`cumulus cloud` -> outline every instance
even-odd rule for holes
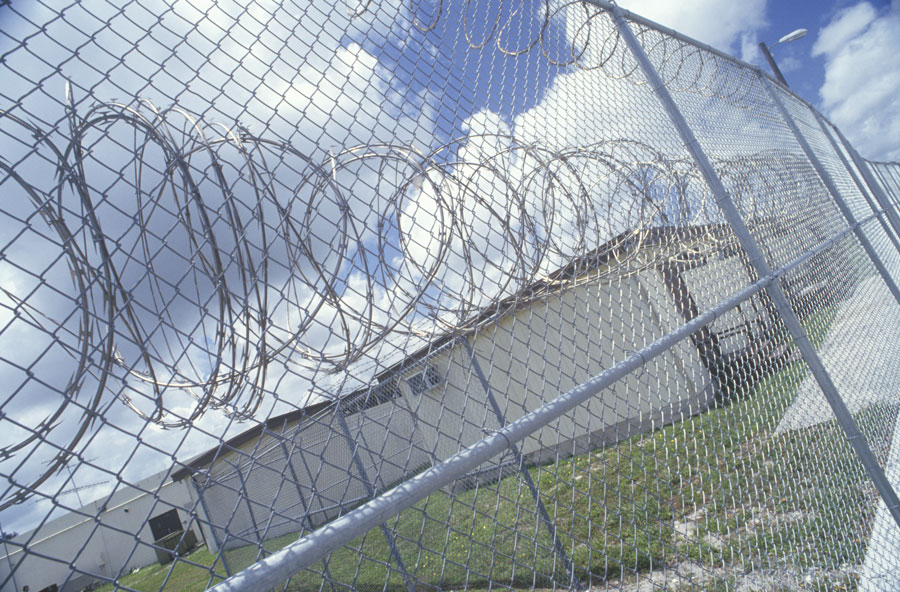
[[[828,25],[821,30],[812,50],[812,55],[825,57],[825,81],[820,91],[823,110],[865,157],[876,160],[900,160],[900,81],[900,4],[895,0],[890,6],[880,10],[868,2],[862,2],[837,13]]]
[[[830,54],[841,50],[843,46],[852,41],[866,30],[878,16],[877,12],[873,6],[867,2],[864,2],[845,9],[837,14],[826,27],[821,30],[812,50],[813,55]]]

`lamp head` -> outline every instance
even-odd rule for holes
[[[803,37],[808,33],[807,29],[800,28],[786,35],[779,39],[777,43],[785,43],[794,41],[799,39]]]

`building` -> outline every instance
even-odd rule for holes
[[[132,485],[120,484],[112,494],[48,521],[36,529],[17,536],[3,548],[3,554],[0,558],[0,580],[6,580],[12,570],[12,575],[2,592],[18,592],[26,587],[33,592],[56,587],[62,592],[75,592],[97,581],[96,574],[112,578],[155,562],[170,560],[163,547],[186,549],[205,539],[207,534],[192,514],[196,502],[185,482],[169,480],[170,471],[163,471]],[[22,545],[27,545],[28,553],[23,552]]]
[[[684,323],[752,281],[749,266],[721,226],[669,227],[623,235],[486,309],[452,334],[448,333],[379,372],[367,387],[270,419],[191,460],[172,473],[174,482],[190,483],[210,520],[209,547],[232,549],[319,526],[425,468],[443,460],[505,424],[574,387]],[[599,396],[521,442],[517,450],[527,464],[544,463],[606,445],[698,413],[727,400],[744,382],[759,379],[784,357],[786,346],[779,346],[764,294],[758,294]],[[453,487],[468,487],[519,469],[519,458],[511,451],[458,482]]]

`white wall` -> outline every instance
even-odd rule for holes
[[[685,323],[657,267],[638,262],[634,270],[600,269],[531,302],[520,302],[512,313],[480,329],[468,339],[506,424],[610,367]],[[322,524],[367,499],[367,491],[335,413],[328,409],[317,416],[287,426],[281,434],[266,433],[223,455],[211,468],[204,498],[213,513],[218,541],[231,548],[272,538]],[[367,475],[379,491],[421,468],[447,458],[501,426],[463,342],[456,342],[404,371],[399,382],[403,396],[345,419]],[[650,363],[569,414],[526,439],[519,448],[534,460],[566,456],[622,439],[706,410],[712,399],[711,379],[693,342],[688,337]],[[737,257],[716,263],[708,271],[724,281],[702,282],[703,265],[687,281],[701,294],[696,303],[703,309],[727,296],[746,276]],[[434,367],[446,381],[423,394],[413,394],[405,380],[428,365]],[[201,474],[193,477],[202,485],[207,477]]]
[[[523,307],[498,323],[480,330],[471,341],[483,372],[507,422],[512,421],[578,385],[659,338],[684,322],[674,307],[657,270],[649,269],[625,277],[589,279]],[[686,338],[679,345],[594,399],[526,439],[519,448],[524,455],[547,449],[564,456],[648,429],[648,422],[665,423],[675,418],[705,410],[712,392],[708,389],[711,378],[701,362],[696,347]],[[500,426],[477,376],[471,372],[464,348],[458,344],[447,358],[449,380],[446,387],[429,392],[418,406],[419,421],[432,429],[422,429],[427,445],[440,460],[483,437],[486,431]],[[585,438],[594,434],[593,445]]]
[[[70,575],[69,563],[74,563],[76,568],[91,575],[84,576],[74,573],[71,580],[78,578],[83,585],[101,576],[111,577],[157,561],[155,550],[150,545],[154,540],[147,520],[175,508],[185,528],[193,529],[199,541],[203,538],[196,522],[191,522],[190,513],[193,503],[185,483],[174,483],[166,479],[167,473],[163,472],[138,482],[138,487],[122,486],[112,495],[86,505],[77,512],[65,512],[37,529],[16,537],[13,541],[29,545],[29,554],[24,554],[22,549],[9,545],[9,556],[0,556],[0,581],[9,575],[12,563],[15,585],[12,579],[2,588],[2,592],[17,592],[27,585],[34,592],[53,584],[62,585]],[[45,559],[37,555],[44,555],[55,560]]]
[[[215,540],[228,549],[296,532],[312,524],[318,526],[367,499],[367,487],[336,415],[329,409],[313,418],[291,423],[280,433],[267,432],[222,455],[208,470],[208,474],[199,474],[192,477],[201,489],[215,525]],[[431,458],[425,451],[405,399],[392,401],[344,418],[359,460],[368,480],[378,491],[408,476],[410,472],[430,463]],[[212,549],[214,544],[211,537],[206,540]]]

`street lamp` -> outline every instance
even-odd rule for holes
[[[763,54],[766,58],[772,70],[776,77],[786,88],[788,85],[784,77],[779,69],[770,52],[770,48],[779,44],[791,42],[799,39],[803,37],[808,33],[807,29],[797,29],[781,38],[769,47],[764,43],[759,43],[759,47]]]

